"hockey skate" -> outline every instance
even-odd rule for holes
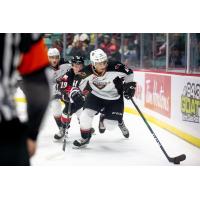
[[[106,129],[103,123],[104,117],[104,115],[102,114],[100,115],[99,126],[99,131],[100,133],[104,133]]]
[[[123,120],[122,123],[118,123],[118,125],[122,133],[125,138],[129,138],[129,131],[125,125]]]
[[[74,141],[73,144],[75,148],[82,148],[87,146],[88,143],[89,145],[90,139],[91,138],[85,138],[87,139],[80,138],[82,139],[76,140]]]
[[[60,129],[58,133],[54,135],[54,139],[56,140],[60,140],[64,137],[66,128],[64,127],[60,127]]]

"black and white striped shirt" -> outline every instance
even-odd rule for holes
[[[13,94],[14,92],[14,86],[16,82],[16,70],[20,63],[22,54],[27,52],[34,43],[41,39],[42,35],[34,33],[35,34],[6,33],[8,34],[1,33],[0,36],[0,122],[3,116],[5,120],[10,120],[13,118],[17,116],[14,100]]]

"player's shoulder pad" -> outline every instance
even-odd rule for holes
[[[118,61],[108,61],[108,70],[106,71],[113,71],[120,72],[124,73],[128,75],[133,73],[133,71],[125,65]]]
[[[78,72],[77,76],[81,79],[85,79],[86,78],[92,74],[93,74],[93,73],[92,69],[90,65],[87,65],[89,66],[85,66],[80,72]]]

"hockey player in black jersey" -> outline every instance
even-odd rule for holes
[[[90,59],[92,63],[92,67],[87,67],[80,71],[76,79],[77,84],[77,88],[71,90],[70,97],[74,102],[80,101],[80,94],[88,82],[92,90],[90,94],[87,97],[84,105],[84,109],[80,117],[81,140],[75,140],[73,144],[78,147],[81,147],[89,143],[91,137],[91,133],[92,121],[96,113],[100,112],[103,108],[105,116],[102,121],[104,126],[108,130],[113,130],[117,125],[118,127],[118,122],[122,121],[124,105],[123,99],[123,95],[128,99],[132,98],[135,92],[135,82],[133,82],[133,72],[120,62],[112,61],[108,61],[107,56],[101,49],[97,49],[90,53]],[[121,79],[125,80],[122,83]]]
[[[68,95],[72,87],[75,74],[77,74],[83,67],[84,61],[83,57],[78,56],[74,56],[71,60],[71,69],[70,69],[61,77],[57,80],[57,90],[59,91],[61,100],[64,102],[65,106],[61,114],[60,115],[60,131],[56,134],[54,135],[54,139],[58,140],[64,137],[65,131],[65,130],[70,123],[71,119],[71,117],[69,117],[68,116],[68,109],[70,101]],[[69,115],[70,116],[74,113],[76,112],[78,119],[81,111],[80,110],[83,106],[84,102],[84,98],[83,95],[81,101],[75,103],[71,103],[71,109]]]
[[[75,98],[79,98],[79,101],[75,102],[70,102],[69,96],[68,96],[73,86],[74,77],[78,74],[81,69],[82,71],[82,69],[84,65],[84,61],[83,57],[79,56],[73,56],[71,60],[71,68],[64,76],[60,78],[57,84],[61,86],[59,87],[58,87],[62,97],[61,96],[63,103],[64,101],[65,106],[62,112],[60,120],[61,121],[61,125],[60,132],[54,135],[54,139],[59,140],[63,138],[67,127],[68,129],[70,124],[72,114],[76,113],[78,120],[82,111],[82,108],[85,101],[85,97],[88,92],[89,92],[86,87],[81,94],[77,93],[74,93],[75,97]],[[93,127],[91,131],[93,134],[94,130]],[[69,104],[71,104],[70,107],[70,112],[69,109]],[[76,96],[77,94],[78,96],[78,97]]]

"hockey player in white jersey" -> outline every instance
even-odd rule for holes
[[[104,126],[108,130],[112,130],[118,126],[118,122],[122,121],[124,105],[123,94],[128,100],[134,96],[136,84],[133,80],[133,72],[123,64],[119,62],[113,61],[108,61],[107,56],[103,50],[99,49],[90,52],[90,59],[92,63],[92,67],[87,67],[82,70],[76,78],[77,82],[77,86],[79,90],[76,88],[71,90],[70,96],[73,101],[76,102],[80,101],[82,95],[74,95],[77,93],[81,94],[81,90],[86,87],[85,86],[88,82],[92,90],[88,96],[84,105],[84,109],[80,117],[81,140],[75,140],[73,144],[78,147],[81,147],[89,143],[91,137],[91,133],[92,121],[96,113],[97,113],[104,109],[104,117],[102,121]]]
[[[62,110],[61,99],[62,101],[61,88],[66,88],[66,85],[64,81],[61,81],[62,78],[71,67],[71,65],[69,64],[65,64],[59,65],[60,59],[60,52],[55,48],[50,48],[48,51],[48,56],[50,64],[50,68],[49,66],[50,71],[51,81],[52,95],[51,106],[54,118],[59,129],[59,132],[63,132],[63,129],[61,121]]]

